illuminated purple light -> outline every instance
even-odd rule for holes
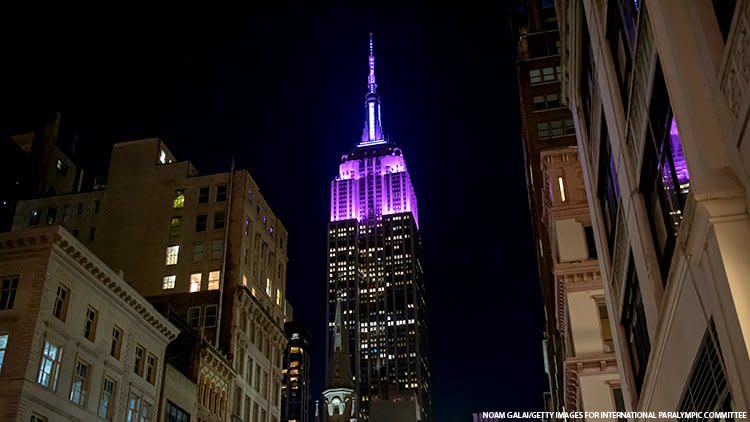
[[[687,189],[689,187],[690,177],[685,157],[681,145],[681,141],[675,117],[673,117],[671,122],[670,133],[670,146],[675,169],[676,176],[681,190]]]

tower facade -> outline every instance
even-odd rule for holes
[[[371,35],[370,42],[368,89],[365,100],[366,119],[361,140],[350,153],[342,156],[338,174],[332,182],[328,246],[328,296],[329,348],[334,334],[336,301],[341,297],[342,325],[347,334],[355,387],[362,401],[363,418],[367,418],[369,401],[389,389],[412,392],[417,398],[422,421],[430,420],[430,381],[427,350],[424,283],[417,203],[402,151],[385,137],[382,130],[380,101],[375,80],[375,60]]]

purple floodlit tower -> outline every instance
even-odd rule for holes
[[[370,33],[368,88],[365,98],[365,124],[361,139],[353,150],[341,158],[338,174],[331,183],[331,194],[328,247],[328,305],[329,343],[333,333],[336,302],[340,298],[348,341],[357,394],[361,399],[363,418],[367,418],[370,400],[397,396],[414,399],[423,422],[431,422],[430,384],[428,367],[423,269],[416,197],[402,151],[384,136],[381,123],[381,107],[375,76],[375,60],[372,37]]]

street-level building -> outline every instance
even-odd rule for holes
[[[563,101],[572,112],[581,165],[597,248],[602,282],[613,326],[612,339],[620,367],[624,403],[627,410],[672,411],[747,410],[750,406],[750,296],[747,283],[750,272],[750,134],[747,123],[750,104],[750,1],[611,0],[607,1],[557,1],[561,32]]]

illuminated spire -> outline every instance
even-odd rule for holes
[[[369,52],[370,50],[369,59],[369,72],[368,81],[369,93],[376,93],[377,87],[375,77],[375,62],[373,42],[373,35],[374,34],[370,33],[369,44]]]
[[[377,144],[381,144],[386,142],[382,132],[381,119],[380,100],[377,91],[377,86],[375,76],[375,61],[373,41],[373,34],[370,32],[369,45],[369,55],[368,62],[369,66],[368,83],[368,92],[366,96],[366,119],[361,140],[358,146],[367,146]]]

